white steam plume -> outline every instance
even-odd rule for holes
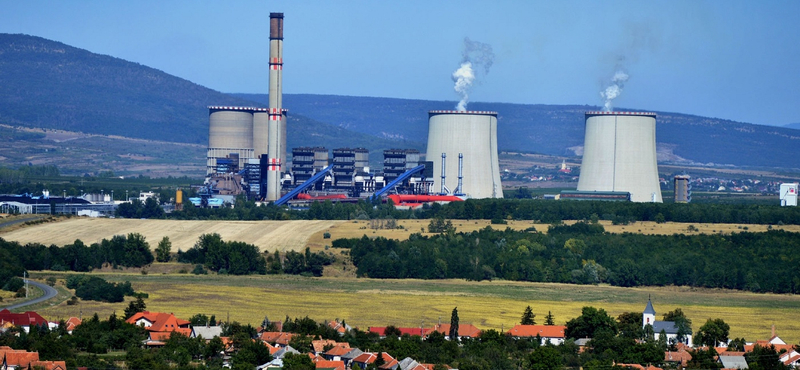
[[[605,100],[604,109],[606,111],[612,111],[612,101],[620,95],[624,86],[625,82],[629,79],[629,75],[622,70],[618,70],[614,75],[611,81],[611,84],[607,86],[604,90],[600,92],[601,97]]]
[[[459,111],[466,111],[466,106],[469,100],[469,92],[476,78],[476,74],[472,67],[483,66],[484,74],[488,74],[490,68],[493,63],[494,56],[491,45],[470,40],[469,38],[464,38],[464,49],[462,53],[462,61],[459,68],[452,74],[452,78],[455,83],[454,89],[461,98],[456,108]]]
[[[472,63],[468,61],[462,63],[460,68],[455,71],[452,75],[452,78],[455,83],[454,90],[462,97],[455,110],[462,111],[466,111],[466,106],[468,102],[469,95],[468,97],[469,90],[475,78],[475,75],[472,69]]]

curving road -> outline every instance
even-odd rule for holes
[[[58,292],[55,288],[51,287],[48,285],[37,282],[28,279],[28,283],[37,287],[44,291],[44,295],[35,299],[29,301],[23,302],[6,307],[4,307],[5,309],[12,310],[26,306],[35,304],[43,302],[56,296]]]

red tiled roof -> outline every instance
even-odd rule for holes
[[[135,314],[126,320],[126,323],[135,324],[142,319],[152,324],[145,330],[158,332],[167,331],[173,331],[179,328],[190,328],[191,321],[179,319],[172,314],[144,311]]]
[[[328,322],[328,326],[332,328],[338,332],[338,333],[343,334],[347,331],[347,328],[339,322],[335,320],[333,321]]]
[[[315,364],[317,370],[318,369],[326,369],[345,370],[345,365],[343,361],[331,361],[322,359],[318,359]]]
[[[274,344],[278,344],[284,346],[288,345],[292,338],[297,334],[285,332],[262,332],[259,338],[263,341],[267,343]]]
[[[28,352],[24,350],[16,350],[6,346],[0,346],[0,357],[4,358],[7,364],[7,365],[14,366],[25,369],[29,367],[33,363],[39,362],[39,352]],[[67,368],[64,364],[63,369]]]
[[[663,370],[663,369],[650,365],[646,367],[642,365],[638,364],[628,364],[618,363],[615,365],[626,368],[631,368],[639,370]]]
[[[365,364],[372,364],[377,358],[377,353],[365,352],[358,356],[351,361]],[[380,368],[386,367],[391,364],[395,364],[398,362],[394,358],[387,353],[383,351],[382,355],[385,365]]]
[[[37,313],[32,311],[28,311],[23,313],[11,313],[8,309],[4,309],[0,311],[0,324],[8,322],[18,326],[42,325],[46,325],[49,323],[44,318]]]
[[[67,331],[71,331],[73,330],[83,322],[78,318],[74,317],[70,317],[66,322],[66,329]]]
[[[515,337],[535,337],[538,335],[544,338],[565,338],[565,326],[551,325],[517,325],[508,331],[508,334]]]
[[[341,346],[336,346],[325,352],[324,353],[325,355],[334,356],[342,356],[348,353],[352,350],[348,345],[347,347]]]
[[[681,362],[681,367],[685,367],[688,362],[692,359],[691,353],[687,352],[684,347],[679,347],[678,351],[665,351],[665,357],[664,362]]]
[[[460,337],[464,337],[475,338],[479,337],[481,330],[471,324],[458,324],[458,333]],[[447,336],[449,333],[452,324],[440,324],[435,326],[434,326],[433,330],[441,333]]]

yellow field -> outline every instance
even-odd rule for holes
[[[87,245],[122,234],[137,233],[142,234],[154,249],[159,241],[165,236],[170,237],[173,253],[180,249],[184,251],[192,247],[202,234],[218,232],[225,241],[240,241],[255,245],[263,251],[286,250],[303,250],[310,235],[342,222],[343,221],[191,221],[169,220],[107,219],[81,218],[68,219],[60,222],[54,222],[25,227],[0,234],[3,239],[24,243],[41,243],[47,245],[54,244],[59,246],[69,244],[80,238]]]
[[[228,318],[257,326],[266,315],[272,320],[308,316],[318,321],[339,318],[364,329],[369,326],[429,326],[440,320],[447,323],[452,308],[458,306],[461,323],[471,323],[482,329],[508,329],[517,323],[525,307],[531,305],[539,323],[550,310],[559,324],[579,315],[581,307],[589,305],[604,309],[614,316],[627,311],[641,312],[650,296],[659,315],[680,306],[692,321],[695,332],[708,318],[721,318],[731,325],[731,337],[743,337],[750,341],[769,338],[771,324],[776,324],[780,337],[793,343],[800,341],[800,322],[785,319],[794,316],[800,307],[800,296],[757,294],[731,291],[678,288],[629,288],[493,281],[489,282],[354,279],[350,278],[306,278],[282,276],[219,276],[114,274],[104,276],[111,281],[131,280],[135,290],[148,293],[147,308],[153,311],[171,312],[186,319],[197,313],[214,314],[220,319]],[[58,305],[37,310],[48,319],[66,318],[78,315],[81,309],[85,317],[96,312],[103,318],[115,311],[120,314],[128,303],[110,304],[86,301],[77,306]],[[48,275],[40,272],[39,277]]]

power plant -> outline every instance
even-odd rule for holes
[[[662,202],[656,156],[656,113],[591,111],[585,113],[585,138],[582,162],[577,189],[577,193],[587,198],[591,198],[593,192],[606,196],[610,193],[628,193],[632,202]]]
[[[499,167],[497,141],[497,112],[481,111],[464,111],[438,110],[429,112],[429,129],[426,160],[433,162],[433,188],[441,194],[465,195],[470,198],[503,198]]]

